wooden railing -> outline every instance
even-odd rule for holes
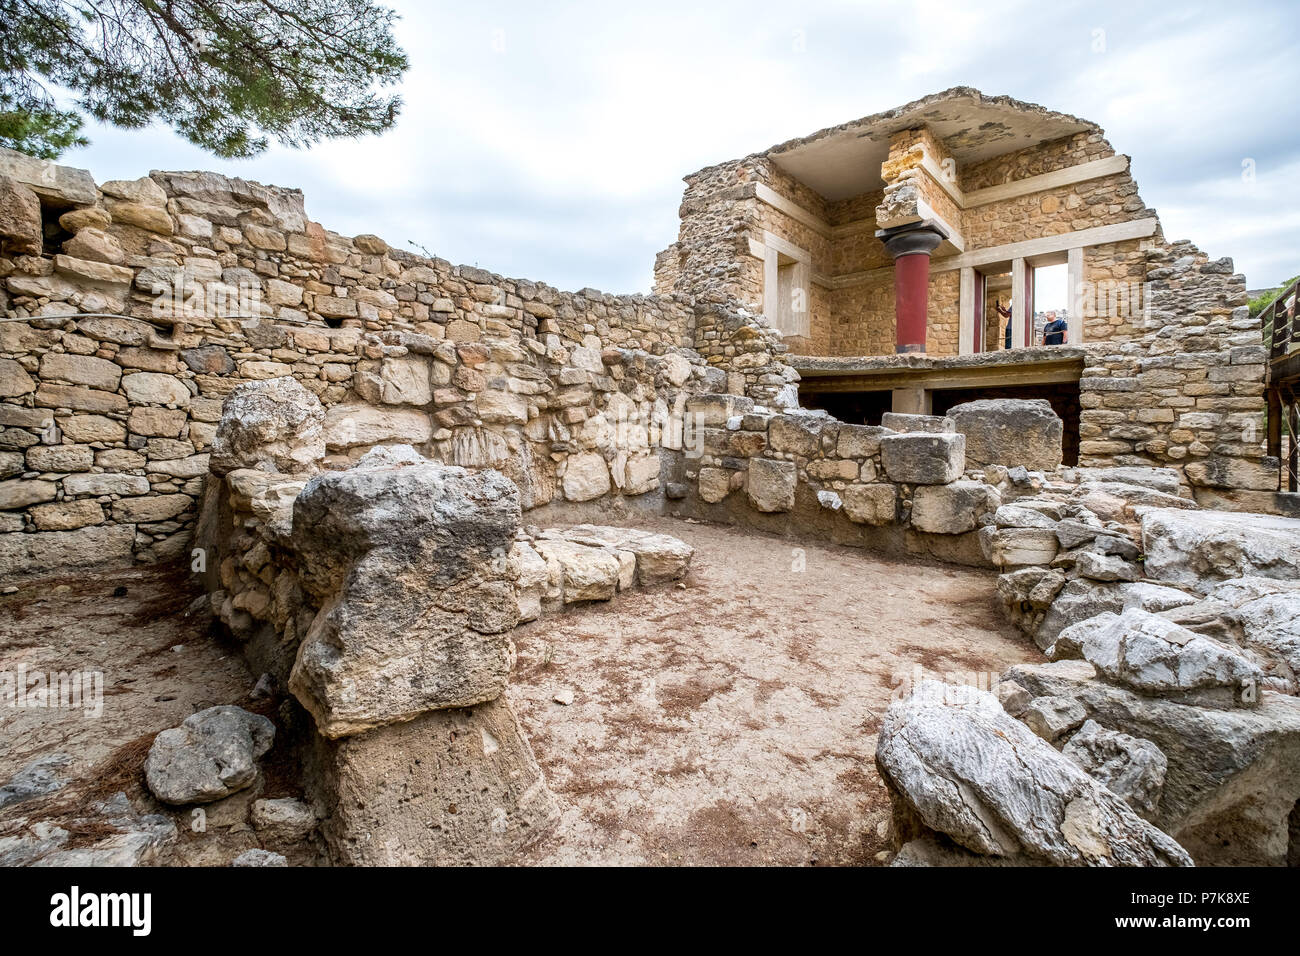
[[[1270,347],[1270,359],[1275,360],[1284,357],[1293,351],[1300,350],[1300,303],[1300,278],[1286,288],[1271,302],[1266,306],[1261,314],[1263,328],[1264,340]]]

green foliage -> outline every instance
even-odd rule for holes
[[[1294,276],[1284,281],[1279,287],[1266,291],[1251,299],[1248,304],[1251,316],[1256,316],[1268,305],[1276,299],[1281,293],[1285,289],[1300,278],[1300,276]]]
[[[393,125],[401,105],[400,97],[375,92],[400,80],[409,63],[391,35],[395,13],[365,0],[0,0],[0,144],[47,158],[88,141],[80,134],[81,114],[128,129],[164,122],[190,141],[222,157],[249,157],[264,151],[271,139],[299,148],[329,138],[361,136],[381,132]],[[76,110],[61,110],[56,104],[50,86],[72,92]]]

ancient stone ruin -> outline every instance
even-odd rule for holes
[[[195,171],[96,184],[88,172],[0,152],[0,650],[4,675],[102,660],[104,722],[60,739],[26,677],[3,684],[13,744],[0,755],[0,863],[453,864],[564,862],[863,862],[902,865],[1286,865],[1300,860],[1300,519],[1266,442],[1268,347],[1230,262],[1166,239],[1128,171],[1094,123],[959,88],[687,176],[680,238],[656,258],[654,295],[571,292],[400,251],[375,236],[340,237],[308,218],[301,192]],[[1070,341],[1037,345],[1030,306],[1034,270],[1059,263],[1071,273]],[[82,593],[112,619],[99,642],[32,622]],[[908,589],[932,575],[961,576],[978,597],[916,609]],[[983,677],[940,679],[946,641]],[[113,603],[154,587],[157,605],[114,617]],[[160,645],[126,654],[130,629],[158,626]],[[810,636],[783,629],[820,612],[837,622]],[[1003,345],[999,295],[1010,303],[1010,349]],[[840,577],[799,584],[820,560]],[[937,645],[907,641],[907,627],[942,635]]]

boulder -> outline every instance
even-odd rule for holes
[[[1268,661],[1285,666],[1292,681],[1300,674],[1300,581],[1286,581],[1257,577],[1244,577],[1223,582],[1210,593],[1214,601],[1231,610],[1231,632],[1240,634],[1241,643]]]
[[[882,462],[886,473],[893,482],[930,485],[950,483],[960,477],[965,468],[965,436],[953,433],[905,433],[881,437]]]
[[[1078,467],[1067,470],[1065,476],[1068,480],[1081,484],[1086,482],[1117,483],[1144,487],[1173,496],[1180,495],[1181,479],[1177,470],[1170,468],[1131,466],[1109,466],[1107,467]]]
[[[1154,743],[1167,757],[1168,767],[1163,793],[1152,822],[1179,841],[1201,865],[1286,865],[1294,808],[1300,797],[1300,699],[1266,692],[1258,707],[1225,709],[1191,706],[1185,702],[1140,695],[1119,685],[1094,679],[1096,669],[1084,661],[1017,665],[1004,674],[1038,696],[1072,695],[1099,724]]]
[[[1000,497],[996,489],[982,482],[960,480],[944,485],[922,485],[914,492],[911,516],[912,526],[918,531],[940,534],[959,534],[975,530],[981,518],[999,508]]]
[[[224,705],[206,709],[186,718],[179,727],[163,731],[155,738],[145,762],[145,778],[150,791],[162,802],[174,805],[210,803],[254,784],[258,774],[257,760],[270,749],[275,735],[274,725],[266,718],[234,706]]]
[[[966,456],[972,466],[998,465],[1013,466],[1019,465],[1032,470],[1052,471],[1062,463],[1063,423],[1046,400],[986,399],[956,405],[946,413],[953,420],[956,431],[966,437]]]
[[[324,423],[325,413],[320,401],[293,378],[283,377],[243,384],[235,388],[226,399],[211,448],[210,467],[215,474],[223,475],[235,469],[252,468],[289,474],[308,472],[315,469],[325,453]]]
[[[1089,719],[1064,745],[1061,753],[1075,762],[1101,784],[1124,799],[1137,814],[1147,820],[1153,819],[1159,804],[1168,768],[1168,761],[1163,752],[1151,741],[1104,728],[1094,720]]]
[[[794,508],[797,472],[794,462],[756,458],[750,460],[746,488],[746,495],[757,510],[770,513],[790,511]]]
[[[1137,581],[1141,576],[1141,572],[1137,567],[1117,556],[1103,554],[1085,550],[1078,552],[1075,563],[1075,569],[1080,576],[1099,581]]]
[[[1079,643],[1084,658],[1109,679],[1145,695],[1175,695],[1204,688],[1228,688],[1237,700],[1251,706],[1258,701],[1258,681],[1261,675],[1257,666],[1238,650],[1188,630],[1166,618],[1138,608],[1130,608],[1119,614],[1108,612],[1074,626],[1071,638]]]
[[[508,554],[520,516],[518,489],[496,470],[471,471],[426,460],[408,446],[371,450],[350,470],[320,474],[310,480],[294,500],[291,537],[304,587],[320,608],[300,646],[289,682],[290,690],[313,715],[321,734],[335,738],[411,717],[434,708],[463,707],[495,698],[504,688],[514,656],[509,633],[518,621],[518,607],[504,557]]]
[[[1137,816],[1125,802],[1005,712],[994,695],[976,688],[922,681],[910,696],[891,704],[884,716],[876,752],[876,765],[895,802],[895,817],[904,838],[936,831],[977,855],[1073,866],[1146,866],[1191,865],[1191,857],[1171,838]]]
[[[1141,522],[1146,574],[1149,578],[1210,591],[1215,583],[1248,576],[1293,580],[1300,579],[1300,519],[1268,515],[1209,511],[1188,512],[1160,508],[1143,512]]]
[[[1134,606],[1154,613],[1196,602],[1196,596],[1174,588],[1143,582],[1097,582],[1085,579],[1077,579],[1068,582],[1061,590],[1043,617],[1038,629],[1030,635],[1042,650],[1051,647],[1065,628],[1073,624],[1090,619],[1104,612],[1119,612]]]

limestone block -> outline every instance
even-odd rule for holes
[[[965,435],[951,433],[904,433],[881,437],[882,464],[890,480],[898,483],[932,485],[949,483],[960,477],[965,467]]]
[[[138,372],[122,376],[121,385],[131,403],[145,403],[182,406],[188,405],[191,396],[189,391],[181,381],[173,376],[160,373],[146,372]]]
[[[895,484],[885,483],[850,485],[842,491],[843,512],[852,522],[877,526],[893,523],[897,515],[898,492]]]
[[[923,680],[909,697],[889,705],[880,730],[875,762],[895,802],[895,817],[901,812],[924,827],[943,834],[975,854],[1070,866],[1137,866],[1192,865],[1191,857],[1170,837],[1136,815],[1125,802],[1005,712],[994,695],[972,688]]]
[[[1141,522],[1146,575],[1154,580],[1193,587],[1204,593],[1210,591],[1215,583],[1242,576],[1255,576],[1288,580],[1300,579],[1300,519],[1257,514],[1161,509],[1143,511]]]
[[[858,458],[856,459],[871,458],[880,452],[880,438],[893,433],[889,428],[861,425],[840,424],[837,437],[836,454],[841,459]]]
[[[966,436],[966,454],[972,466],[995,464],[1010,466],[1021,465],[1032,470],[1053,470],[1061,464],[1063,424],[1046,400],[988,399],[956,405],[948,411],[957,431]]]
[[[518,621],[518,607],[505,562],[520,516],[518,489],[495,470],[472,472],[423,459],[407,445],[370,451],[350,470],[322,473],[309,481],[293,503],[292,545],[298,555],[301,583],[321,607],[301,644],[288,686],[315,718],[318,731],[328,737],[344,736],[412,717],[429,709],[467,706],[495,698],[505,687],[514,654],[508,632]]]
[[[433,432],[432,420],[426,412],[412,408],[390,407],[377,407],[361,404],[339,404],[330,407],[325,414],[323,427],[325,444],[328,450],[334,451],[385,443],[402,443],[422,445],[430,440]]]
[[[1054,531],[1050,529],[1028,528],[998,528],[990,526],[980,529],[980,542],[985,557],[996,566],[1001,568],[1031,565],[1047,565],[1057,556],[1058,542]]]
[[[222,475],[234,469],[256,467],[286,473],[299,473],[313,470],[325,453],[324,411],[318,399],[291,377],[243,384],[235,388],[226,399],[222,416],[212,443],[210,465],[215,474]]]
[[[612,487],[608,468],[603,456],[596,452],[584,452],[569,456],[561,484],[566,499],[572,501],[586,501],[598,498],[609,492]]]
[[[16,361],[9,359],[0,359],[0,398],[12,398],[27,394],[36,389],[36,384],[24,368]]]
[[[131,496],[147,495],[151,489],[147,477],[127,474],[101,473],[73,474],[64,479],[63,486],[66,494],[97,496],[108,495]]]
[[[615,550],[599,545],[591,546],[564,540],[538,540],[534,546],[545,561],[558,564],[560,570],[565,604],[612,599],[617,591],[620,573],[620,562]]]
[[[559,808],[507,701],[503,698],[471,708],[435,711],[398,724],[326,744],[324,792],[332,813],[322,826],[333,864],[379,866],[501,865],[517,861],[520,853],[548,834],[558,822]]]
[[[0,166],[0,250],[9,255],[28,255],[39,256],[42,252],[42,219],[39,197],[29,187],[4,173]]]
[[[630,528],[591,525],[576,525],[564,533],[566,539],[582,543],[597,544],[632,553],[635,557],[637,582],[644,587],[681,579],[688,573],[694,549],[676,537]]]
[[[746,485],[747,496],[757,510],[770,513],[791,511],[794,507],[797,478],[797,470],[793,462],[757,458],[751,460]]]
[[[174,805],[209,803],[250,786],[259,775],[257,760],[270,749],[275,733],[274,725],[266,718],[234,706],[210,707],[185,719],[179,727],[161,731],[154,740],[145,763],[145,778],[150,791],[162,802]]]
[[[720,502],[726,498],[733,489],[732,484],[732,472],[722,468],[702,467],[699,472],[698,481],[698,492],[700,499],[710,504]]]
[[[899,433],[914,432],[941,433],[951,433],[956,431],[954,420],[948,416],[938,416],[887,412],[882,415],[882,427]]]
[[[982,482],[958,480],[946,485],[928,485],[918,487],[914,495],[911,517],[912,526],[918,531],[940,534],[959,534],[972,531],[978,526],[980,518],[999,508],[1000,496],[996,489]]]
[[[12,479],[0,482],[0,510],[10,510],[21,509],[33,504],[53,500],[57,495],[58,486],[55,482],[46,480]]]
[[[136,530],[132,525],[101,526],[68,531],[0,534],[0,577],[25,574],[48,574],[51,568],[76,570],[131,562]]]

